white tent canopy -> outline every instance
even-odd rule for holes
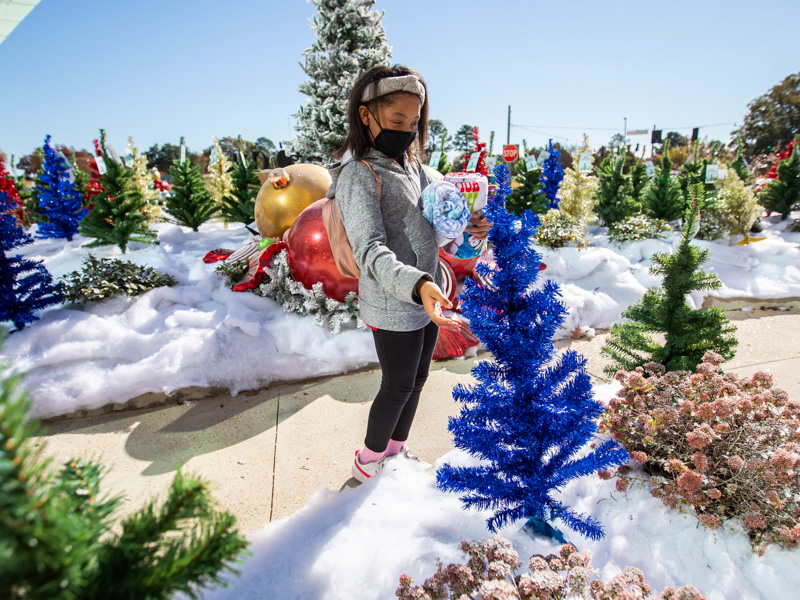
[[[30,12],[41,0],[0,0],[0,44],[6,39],[16,27]]]

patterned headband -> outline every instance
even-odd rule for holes
[[[418,96],[423,105],[425,101],[425,91],[424,87],[417,76],[411,74],[407,75],[384,78],[370,84],[366,88],[361,98],[361,103],[366,103],[378,97],[399,91],[409,92]]]

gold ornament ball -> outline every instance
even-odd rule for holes
[[[333,180],[326,169],[316,165],[300,163],[288,166],[282,169],[274,169],[267,180],[263,184],[256,199],[255,208],[255,218],[257,226],[262,237],[280,238],[291,226],[297,217],[307,206],[324,197]]]

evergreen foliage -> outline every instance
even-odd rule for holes
[[[660,166],[655,166],[656,174],[654,180],[643,196],[643,204],[647,215],[655,219],[662,219],[669,222],[682,217],[684,206],[684,199],[679,181],[671,174],[673,163],[669,156],[670,140],[665,140],[663,154]]]
[[[129,145],[132,158],[130,168],[132,172],[131,177],[132,184],[137,194],[144,198],[145,202],[143,209],[148,223],[152,224],[161,216],[161,212],[158,202],[158,194],[154,188],[155,176],[147,167],[147,160],[146,155],[140,154],[131,137],[129,137]]]
[[[698,225],[698,211],[702,211],[704,204],[704,191],[701,183],[690,186],[691,203],[684,213],[684,224],[678,248],[674,254],[659,253],[653,254],[650,274],[664,276],[661,288],[650,288],[641,300],[622,312],[627,322],[614,324],[602,352],[614,361],[605,370],[606,374],[613,375],[619,370],[631,371],[650,362],[661,364],[669,371],[684,370],[693,371],[707,351],[715,352],[728,359],[734,355],[737,341],[733,335],[735,329],[721,309],[714,307],[704,310],[691,308],[685,299],[691,291],[717,289],[722,285],[717,276],[702,271],[699,266],[708,259],[709,250],[701,250],[690,244]],[[663,342],[655,336],[664,336]]]
[[[234,189],[231,173],[231,162],[222,150],[219,142],[215,136],[213,139],[213,146],[216,151],[216,161],[208,167],[210,177],[207,184],[210,195],[217,204],[221,204],[224,198],[230,196]]]
[[[595,420],[604,408],[592,398],[590,379],[585,370],[586,359],[569,349],[558,356],[552,338],[557,328],[563,323],[567,310],[559,298],[559,287],[550,280],[539,281],[540,256],[529,243],[539,223],[538,216],[527,210],[519,220],[502,206],[510,191],[507,166],[499,164],[494,171],[498,186],[496,196],[490,199],[484,212],[493,225],[488,235],[494,249],[495,264],[479,263],[477,273],[490,284],[483,287],[470,278],[466,282],[463,313],[469,320],[474,333],[485,343],[495,360],[481,362],[471,371],[477,382],[474,386],[457,385],[453,397],[463,405],[459,416],[450,420],[449,429],[453,434],[456,447],[470,452],[482,460],[480,466],[460,467],[444,464],[436,474],[440,489],[467,493],[461,498],[464,506],[496,510],[486,524],[493,532],[509,522],[528,517],[559,518],[571,528],[593,539],[602,536],[601,524],[591,517],[578,514],[553,496],[571,480],[626,461],[627,453],[610,440],[579,456],[596,431]]]
[[[100,482],[106,469],[90,461],[74,458],[55,471],[48,460],[42,458],[43,446],[34,447],[30,438],[42,435],[40,422],[28,420],[29,401],[19,384],[19,377],[12,374],[0,378],[0,485],[0,597],[11,600],[107,600],[169,599],[179,591],[197,599],[196,587],[222,582],[221,573],[233,570],[231,563],[246,548],[246,541],[235,528],[235,516],[215,510],[207,485],[197,478],[177,473],[165,501],[159,506],[152,502],[120,523],[121,532],[112,532],[113,512],[124,502],[121,497],[100,497]]]
[[[632,196],[637,203],[644,204],[644,197],[650,185],[650,181],[645,164],[640,158],[631,166],[629,174],[631,180],[632,192]]]
[[[778,178],[769,183],[760,196],[761,203],[768,211],[781,213],[781,220],[785,220],[800,201],[800,151],[798,147],[797,138],[795,138],[795,148],[787,158],[781,161],[777,169]]]
[[[170,168],[171,184],[171,196],[167,198],[165,208],[167,213],[176,219],[179,224],[189,227],[197,232],[200,225],[208,221],[218,213],[219,208],[211,196],[198,168],[188,158],[182,162],[178,158]]]
[[[234,164],[232,174],[232,189],[231,193],[223,196],[221,200],[221,216],[226,223],[240,222],[246,224],[252,223],[255,218],[255,202],[261,186],[257,173],[256,161],[249,160],[242,162],[241,154]]]
[[[35,312],[50,305],[60,303],[61,296],[57,285],[53,284],[52,277],[42,262],[26,258],[18,254],[10,255],[12,250],[33,243],[33,238],[22,229],[13,211],[18,208],[18,203],[8,194],[10,177],[0,176],[3,185],[0,189],[0,322],[11,321],[16,329],[22,329],[25,325],[38,319]]]
[[[558,207],[558,202],[557,195],[560,184],[564,176],[564,170],[560,161],[561,152],[553,146],[552,139],[550,139],[547,150],[549,154],[548,158],[544,162],[542,168],[542,174],[543,192],[548,201],[548,208],[552,209]]]
[[[381,22],[384,13],[372,10],[375,0],[314,0],[318,13],[314,16],[312,27],[316,34],[316,40],[304,53],[303,70],[310,79],[299,86],[299,91],[310,98],[295,116],[297,137],[292,143],[291,152],[300,156],[303,162],[327,163],[345,141],[347,129],[346,109],[349,92],[358,77],[370,68],[381,65],[388,66],[391,49],[387,44],[385,31]]]
[[[506,201],[506,207],[513,215],[520,216],[528,210],[538,214],[544,214],[548,209],[548,200],[544,193],[542,181],[542,170],[538,168],[529,170],[524,160],[519,160],[513,165],[516,173],[515,179],[521,185],[514,189]]]
[[[642,213],[641,205],[634,200],[632,184],[629,177],[623,174],[623,168],[626,154],[617,152],[617,156],[610,152],[602,162],[597,173],[599,184],[596,194],[597,202],[594,209],[596,213],[607,227],[611,227],[617,222],[629,216],[633,216]]]
[[[151,267],[138,265],[133,262],[107,258],[98,259],[91,255],[84,259],[81,271],[74,271],[64,276],[61,281],[65,299],[72,302],[96,301],[120,294],[133,297],[156,287],[177,285],[176,281],[171,275],[158,273]]]
[[[147,226],[148,219],[145,209],[147,201],[136,187],[132,179],[132,171],[110,157],[107,150],[105,131],[101,129],[99,146],[102,156],[97,158],[105,163],[106,173],[99,177],[100,188],[91,199],[95,206],[82,222],[80,231],[82,235],[96,239],[85,246],[92,247],[116,244],[124,254],[129,242],[156,243],[156,233]]]
[[[744,182],[733,168],[729,168],[723,182],[720,194],[722,204],[728,226],[728,230],[731,234],[747,236],[752,226],[764,210],[758,201],[751,187]]]
[[[572,167],[566,169],[560,187],[560,193],[559,210],[574,223],[584,226],[594,217],[593,210],[595,202],[595,193],[599,185],[597,178],[580,172],[580,153],[589,151],[588,138],[584,133],[583,146],[574,154]]]
[[[71,181],[69,174],[69,168],[50,145],[51,136],[47,135],[43,146],[44,160],[42,167],[43,173],[38,177],[36,185],[38,209],[41,220],[37,232],[37,237],[45,239],[52,238],[64,238],[70,241],[78,233],[80,221],[86,216],[87,210],[82,207],[82,197]]]
[[[752,184],[753,180],[753,175],[750,173],[748,165],[743,155],[743,143],[741,139],[737,139],[737,144],[738,144],[736,157],[734,161],[730,163],[729,168],[733,169],[742,181],[746,184]]]

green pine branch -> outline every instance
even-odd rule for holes
[[[629,176],[623,175],[624,153],[617,156],[610,154],[602,161],[597,173],[599,185],[595,195],[597,199],[594,209],[595,213],[600,217],[606,226],[610,228],[616,223],[630,216],[641,214],[642,210],[641,205],[633,198],[633,187]]]
[[[235,163],[232,173],[232,177],[234,188],[233,195],[223,197],[220,203],[220,212],[223,219],[226,223],[240,222],[246,225],[252,223],[254,219],[256,199],[261,186],[257,173],[257,167],[255,161],[249,160],[243,163],[240,157]]]
[[[218,213],[219,207],[214,201],[210,194],[197,166],[192,165],[188,158],[181,164],[180,159],[175,160],[170,168],[172,194],[166,201],[165,210],[180,224],[198,231],[200,225],[210,220]]]
[[[643,203],[648,216],[667,221],[672,221],[680,218],[684,210],[684,198],[681,192],[680,184],[671,173],[673,163],[669,156],[670,139],[664,141],[663,155],[660,166],[656,168],[656,175],[651,186],[646,191],[643,198]]]
[[[543,214],[547,212],[549,203],[544,193],[541,178],[542,172],[539,168],[528,170],[525,160],[520,160],[513,166],[516,173],[514,179],[522,185],[514,189],[506,201],[506,208],[514,215],[521,216],[525,210],[529,210],[538,214]]]

